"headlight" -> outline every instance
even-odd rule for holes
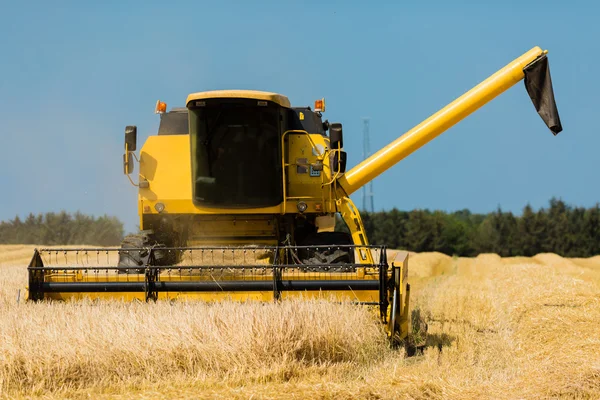
[[[306,203],[302,201],[297,203],[297,208],[300,213],[302,213],[306,211],[307,209],[307,203]]]
[[[165,207],[164,203],[159,202],[155,204],[155,209],[158,213],[162,213],[164,211]]]

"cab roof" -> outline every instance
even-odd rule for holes
[[[269,92],[250,90],[218,90],[214,91],[208,91],[195,93],[188,95],[186,103],[187,105],[192,101],[205,99],[226,98],[238,98],[253,99],[273,102],[283,107],[290,108],[291,106],[289,99],[285,96],[280,94]]]

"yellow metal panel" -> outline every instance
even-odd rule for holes
[[[188,95],[186,102],[187,105],[192,101],[198,100],[220,98],[240,98],[261,100],[273,102],[283,107],[290,108],[291,106],[289,99],[285,96],[277,93],[249,90],[218,90],[216,91],[208,91],[195,93]]]
[[[325,143],[322,135],[311,135],[314,143],[317,147],[315,150],[307,134],[299,133],[291,133],[287,135],[288,143],[288,163],[286,175],[288,179],[287,192],[287,197],[313,197],[318,199],[322,198],[323,171],[314,171],[311,177],[311,165],[316,163],[319,155],[323,156],[325,152]]]
[[[472,89],[382,149],[353,168],[338,180],[347,195],[352,194],[373,179],[460,121],[499,95],[524,78],[523,68],[545,53],[541,48],[535,47],[504,67]]]
[[[149,188],[139,188],[140,199],[152,202],[165,199],[174,200],[186,200],[191,202],[192,196],[191,162],[190,149],[190,140],[188,135],[161,135],[148,137],[140,152],[140,178],[146,179],[149,183]]]
[[[193,223],[189,227],[187,246],[201,245],[204,246],[213,245],[260,244],[269,244],[276,245],[278,241],[278,232],[275,218],[271,215],[240,215],[239,216],[229,215],[198,216],[193,219]]]
[[[146,198],[140,198],[138,205],[140,214],[158,214],[154,207],[157,202],[162,202],[165,206],[165,213],[174,214],[197,214],[206,215],[225,214],[232,215],[255,214],[281,214],[282,205],[278,205],[270,207],[254,208],[214,208],[202,207],[195,205],[191,199],[187,200],[170,199],[168,191],[159,191],[159,195],[153,195],[154,200],[149,200]],[[302,200],[308,204],[307,212],[334,212],[334,202],[330,208],[330,204],[327,200],[322,205],[322,198],[312,198]],[[296,206],[299,198],[287,200],[286,209],[288,213],[297,213]],[[317,209],[317,205],[320,205],[320,209]]]

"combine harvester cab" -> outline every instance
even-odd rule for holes
[[[380,174],[521,80],[541,117],[555,135],[562,130],[554,98],[546,53],[536,46],[348,172],[341,124],[321,120],[326,102],[317,99],[314,107],[292,107],[286,96],[268,92],[229,90],[194,93],[188,96],[185,107],[168,111],[165,103],[157,102],[156,111],[162,116],[158,135],[150,136],[136,156],[137,127],[128,125],[125,132],[124,172],[138,188],[138,211],[142,233],[126,237],[119,249],[37,249],[29,266],[29,300],[99,298],[152,300],[173,299],[271,301],[296,297],[350,301],[375,307],[393,343],[406,339],[410,329],[409,312],[408,255],[402,251],[389,261],[385,246],[370,246],[358,211],[349,196]],[[343,218],[350,233],[334,232],[336,214]],[[138,184],[131,178],[135,159],[139,165]]]

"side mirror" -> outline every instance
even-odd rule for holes
[[[123,156],[123,160],[124,174],[129,175],[133,172],[134,166],[133,160],[133,156],[131,152],[126,152]]]
[[[335,173],[341,173],[339,174],[345,173],[346,170],[347,154],[345,151],[335,151],[331,160],[331,170]]]
[[[125,131],[125,148],[126,152],[129,151],[135,151],[136,149],[137,133],[137,127],[135,126],[126,126]]]
[[[343,147],[343,140],[342,123],[331,123],[329,127],[330,147],[332,149],[337,149]]]

